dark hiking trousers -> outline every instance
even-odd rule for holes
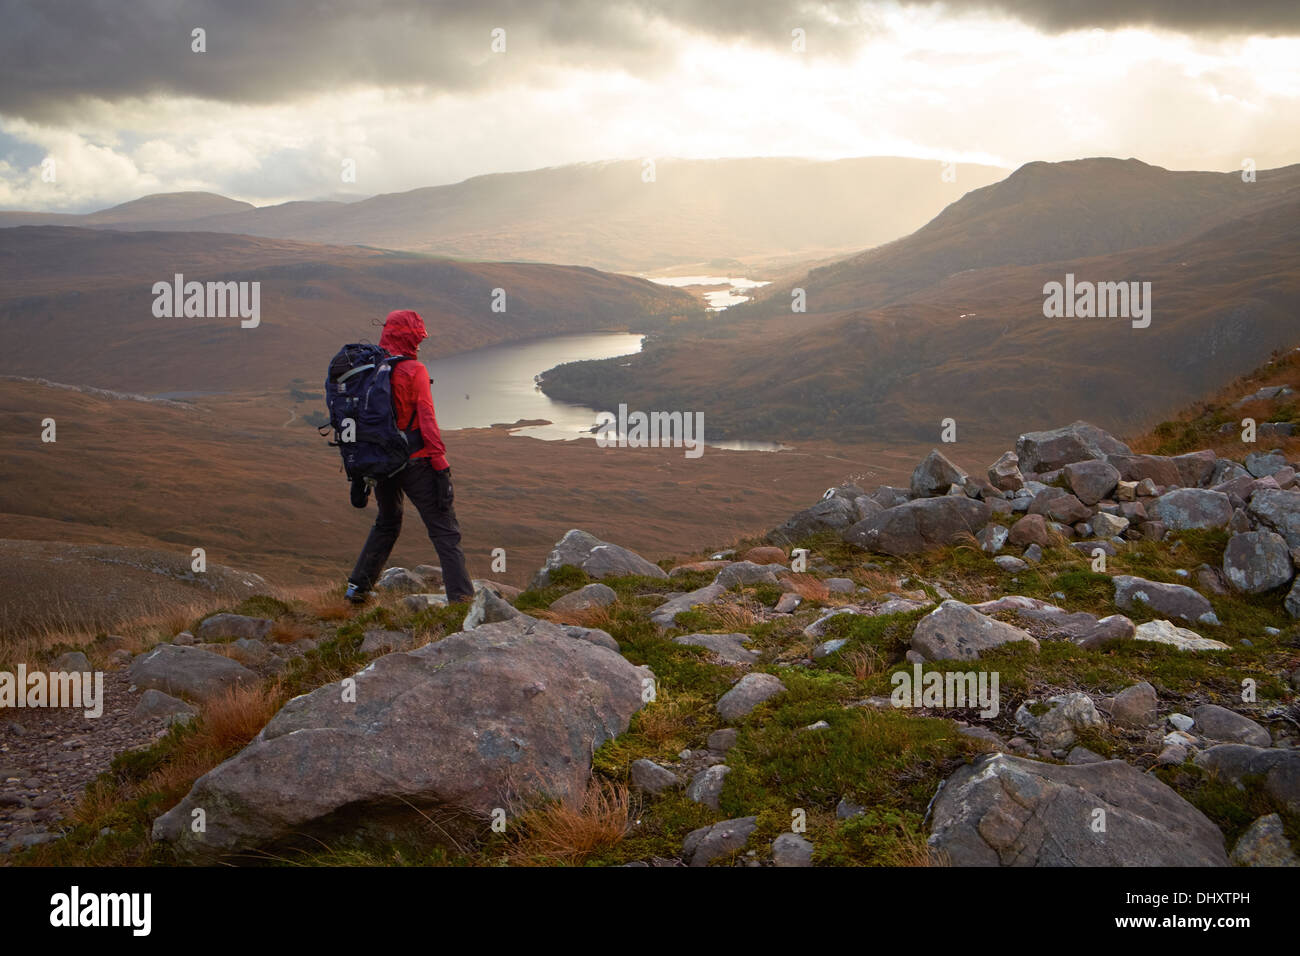
[[[402,525],[404,495],[411,500],[423,521],[439,558],[448,600],[452,602],[473,599],[474,591],[460,543],[461,537],[453,506],[454,494],[449,471],[443,475],[436,474],[428,458],[416,458],[395,476],[377,481],[373,491],[379,513],[348,581],[367,591],[372,587],[394,547]]]

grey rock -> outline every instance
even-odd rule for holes
[[[739,732],[734,728],[723,728],[709,733],[706,744],[709,750],[724,753],[736,744]]]
[[[1245,744],[1260,747],[1271,747],[1272,740],[1268,731],[1258,723],[1244,716],[1220,706],[1211,704],[1197,706],[1193,715],[1197,731],[1203,736],[1214,741]]]
[[[1285,834],[1283,822],[1279,814],[1273,813],[1257,819],[1238,840],[1230,856],[1230,862],[1237,866],[1300,867],[1300,861]]]
[[[1262,777],[1265,791],[1291,814],[1300,813],[1300,749],[1263,748],[1242,744],[1227,743],[1211,747],[1196,755],[1194,763],[1222,779],[1245,788],[1252,777]]]
[[[1209,600],[1188,586],[1155,582],[1129,575],[1117,575],[1112,578],[1115,589],[1115,604],[1123,610],[1134,611],[1145,608],[1174,620],[1190,624],[1219,625]]]
[[[988,504],[962,495],[920,499],[897,506],[851,526],[842,533],[844,540],[870,551],[899,556],[921,553],[953,544],[966,535],[973,535],[988,523],[992,512]]]
[[[240,638],[264,639],[268,636],[274,624],[270,619],[255,618],[235,614],[223,613],[211,616],[203,620],[197,628],[197,637],[200,641],[209,642]]]
[[[1167,529],[1176,530],[1222,528],[1227,526],[1232,516],[1232,504],[1226,494],[1208,489],[1180,488],[1161,495],[1149,510]]]
[[[617,593],[607,585],[599,583],[591,583],[558,598],[550,604],[549,610],[560,613],[581,611],[597,607],[605,607],[617,601]]]
[[[1023,560],[1010,555],[999,555],[992,560],[1003,570],[1011,573],[1022,571],[1028,568],[1028,563]]]
[[[1250,531],[1233,535],[1225,550],[1223,561],[1223,576],[1231,587],[1240,592],[1258,594],[1281,587],[1289,582],[1294,575],[1290,553],[1285,539],[1272,531]]]
[[[1193,631],[1178,626],[1167,620],[1157,620],[1144,623],[1136,628],[1134,639],[1142,641],[1165,644],[1183,651],[1207,651],[1230,650],[1229,645],[1216,640],[1205,638]]]
[[[643,790],[653,794],[657,794],[680,786],[681,782],[672,772],[650,760],[642,758],[633,762],[630,768],[630,776],[633,784]]]
[[[1019,467],[1019,458],[1014,452],[1006,451],[987,470],[988,480],[993,487],[1002,491],[1016,491],[1023,487],[1024,479]]]
[[[1045,472],[1059,469],[1070,463],[1091,459],[1104,459],[1109,454],[1130,454],[1130,448],[1101,429],[1082,421],[1077,421],[1068,426],[1056,429],[1022,434],[1017,441],[1016,452],[1022,472]]]
[[[720,598],[726,591],[725,587],[715,582],[701,588],[670,598],[651,612],[650,617],[653,622],[661,627],[672,627],[678,615],[697,606],[712,604]]]
[[[799,835],[791,832],[784,832],[775,839],[772,845],[773,864],[778,867],[811,867],[814,847],[811,842]]]
[[[197,648],[164,644],[135,658],[130,666],[130,679],[133,685],[143,689],[156,689],[173,696],[179,696],[202,702],[209,700],[236,686],[255,683],[258,675],[241,664],[226,657]]]
[[[946,600],[936,609],[919,621],[913,633],[911,647],[930,661],[954,659],[974,659],[979,657],[981,652],[1012,642],[1027,641],[1034,650],[1038,649],[1038,641],[1022,629],[986,616],[967,605],[954,600]]]
[[[915,469],[911,477],[910,491],[913,498],[925,498],[946,495],[952,485],[965,486],[968,475],[937,450],[932,450]]]
[[[730,768],[722,764],[718,764],[704,769],[697,773],[692,779],[685,792],[687,799],[707,806],[715,810],[719,808],[719,802],[726,775],[730,772]]]
[[[1249,512],[1264,528],[1273,530],[1285,539],[1289,548],[1300,548],[1300,492],[1284,490],[1260,489],[1252,496],[1249,505]]]
[[[847,639],[842,638],[825,641],[820,643],[814,647],[811,655],[814,660],[818,660],[826,657],[838,651],[847,644]]]
[[[477,591],[462,624],[463,630],[469,631],[484,625],[503,622],[525,615],[490,589],[484,588]]]
[[[751,639],[748,634],[740,633],[712,634],[695,633],[674,638],[674,643],[705,648],[721,659],[731,664],[752,665],[760,656],[759,652],[745,646]]]
[[[1010,529],[1002,525],[994,524],[988,524],[977,533],[976,538],[982,550],[986,553],[995,554],[1003,548],[1008,541]]]
[[[612,635],[601,629],[575,625],[560,625],[568,637],[580,640],[587,641],[609,649],[615,652],[620,652],[619,643]]]
[[[1228,864],[1221,833],[1209,819],[1158,779],[1118,760],[1075,766],[1050,764],[1004,754],[994,754],[957,770],[940,790],[933,804],[930,846],[957,866],[1220,866]],[[1098,808],[1106,813],[1106,832],[1097,832],[1090,825]]]
[[[724,821],[691,831],[684,840],[682,851],[683,860],[691,867],[707,866],[715,860],[743,849],[756,827],[757,817],[749,816]]]
[[[450,839],[468,838],[498,806],[513,810],[547,798],[574,807],[585,796],[594,749],[623,731],[642,704],[643,685],[654,675],[604,647],[571,639],[557,625],[521,617],[446,636],[414,651],[382,656],[354,676],[355,700],[346,698],[338,681],[291,700],[243,750],[199,779],[183,801],[154,821],[153,839],[173,843],[184,857],[199,860],[296,839],[334,841],[366,830],[391,837],[395,830],[414,840],[439,840],[412,810],[432,811]],[[207,833],[194,835],[189,827],[192,809],[208,809]]]
[[[380,577],[374,586],[375,590],[398,594],[404,594],[429,591],[429,585],[421,576],[407,569],[399,567],[393,567],[384,570]]]
[[[414,646],[415,640],[414,636],[411,632],[396,630],[372,629],[364,632],[363,641],[360,650],[364,655],[385,654],[393,652],[410,650]]]
[[[1111,719],[1117,726],[1133,728],[1144,728],[1153,725],[1158,718],[1158,698],[1154,687],[1145,681],[1126,688],[1115,696],[1111,709]]]
[[[155,689],[148,689],[143,693],[132,714],[134,719],[162,719],[167,725],[186,722],[197,716],[198,712],[196,708],[184,701]]]
[[[583,530],[571,529],[557,543],[530,582],[530,588],[536,589],[549,586],[551,573],[563,566],[573,566],[585,571],[590,577],[598,579],[617,576],[638,575],[663,579],[668,577],[665,571],[633,551],[601,540]]]
[[[64,673],[75,672],[83,673],[92,671],[90,662],[84,653],[80,651],[71,651],[62,654],[54,660],[51,666],[51,671]]]
[[[1064,749],[1074,743],[1078,730],[1090,728],[1104,728],[1106,724],[1091,698],[1087,694],[1076,693],[1054,696],[1047,699],[1050,709],[1042,715],[1034,715],[1029,706],[1030,702],[1021,705],[1016,712],[1017,725],[1023,727],[1039,739],[1042,745],[1052,750]]]
[[[1098,460],[1086,460],[1066,464],[1063,469],[1067,483],[1077,499],[1087,505],[1094,505],[1103,499],[1108,498],[1120,479],[1119,471],[1112,465],[1107,462]]]
[[[734,722],[748,716],[760,704],[786,691],[786,687],[776,676],[765,673],[752,673],[744,676],[717,701],[716,710],[727,722]]]
[[[824,499],[811,507],[795,514],[780,526],[767,534],[766,538],[770,543],[783,546],[791,546],[812,535],[824,531],[842,531],[859,520],[857,507],[853,501],[839,496]]]
[[[802,602],[802,598],[797,592],[784,592],[780,597],[775,606],[774,610],[779,613],[793,613],[799,606]]]
[[[787,570],[784,566],[777,564],[760,565],[749,561],[734,562],[717,573],[714,583],[726,589],[757,584],[777,584],[777,573]]]

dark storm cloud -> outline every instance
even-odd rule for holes
[[[130,0],[0,0],[0,113],[43,119],[74,117],[82,96],[110,100],[160,93],[247,103],[270,103],[310,93],[367,86],[422,87],[439,91],[469,90],[524,80],[544,83],[550,69],[617,67],[645,76],[672,67],[666,26],[724,41],[738,39],[788,50],[793,27],[806,29],[810,51],[833,53],[854,49],[871,31],[879,10],[866,2],[778,0],[443,0]],[[954,15],[990,12],[1009,15],[1049,32],[1088,27],[1151,25],[1188,32],[1288,34],[1300,33],[1300,4],[1293,0],[1086,0],[975,0],[940,5]],[[507,54],[489,54],[489,31],[496,26],[507,29]],[[207,30],[207,53],[191,53],[190,36],[195,26]],[[934,6],[926,0],[901,0],[905,5]]]

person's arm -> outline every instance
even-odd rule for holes
[[[417,360],[405,364],[411,368],[408,374],[416,404],[418,426],[423,444],[423,448],[431,450],[431,463],[434,469],[440,471],[449,467],[445,454],[445,449],[436,419],[429,378],[426,367]]]

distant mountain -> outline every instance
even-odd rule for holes
[[[1263,173],[1254,185],[1213,174],[1178,174],[1115,161],[1090,161],[1061,170],[1033,168],[963,200],[915,235],[804,277],[810,312],[792,315],[788,293],[725,313],[703,330],[667,335],[626,363],[578,363],[549,373],[543,387],[552,397],[606,407],[617,401],[639,408],[703,411],[707,435],[782,440],[815,437],[914,439],[937,436],[941,419],[953,417],[968,438],[1084,417],[1122,433],[1137,430],[1261,363],[1273,350],[1294,344],[1300,287],[1300,166]],[[1139,329],[1123,318],[1044,318],[1043,285],[1070,272],[1085,281],[1150,281],[1153,311],[1150,328]]]
[[[642,160],[612,161],[475,177],[460,183],[381,195],[353,202],[294,202],[258,208],[206,193],[155,195],[83,217],[0,212],[0,225],[57,224],[123,229],[202,230],[423,252],[468,259],[537,261],[585,265],[612,271],[646,272],[671,268],[776,268],[791,261],[821,259],[888,242],[915,230],[964,193],[1002,178],[1006,170],[973,164],[956,166],[954,182],[944,182],[944,167],[936,161],[877,157],[831,161],[779,158],[656,161],[650,183]]]
[[[874,307],[896,301],[958,273],[969,270],[1095,256],[1184,238],[1205,228],[1300,196],[1300,165],[1259,172],[1255,182],[1243,183],[1240,174],[1167,170],[1130,159],[1095,158],[1059,163],[1032,162],[1018,169],[1005,180],[967,193],[910,236],[816,269],[803,276],[764,290],[765,311],[789,313],[792,287],[805,288],[809,312],[832,312],[851,308]]]
[[[431,333],[421,355],[435,357],[481,346],[564,332],[655,328],[674,316],[698,312],[699,304],[689,294],[641,279],[583,268],[515,263],[464,263],[415,254],[207,233],[124,232],[48,226],[0,229],[0,333],[7,345],[0,355],[0,373],[145,393],[278,387],[297,377],[316,383],[328,358],[344,341],[378,340],[380,319],[393,308],[413,308],[422,314]],[[238,318],[155,318],[153,284],[172,281],[177,272],[190,282],[260,282],[260,326],[242,329]],[[505,311],[492,311],[495,289],[503,290]]]

